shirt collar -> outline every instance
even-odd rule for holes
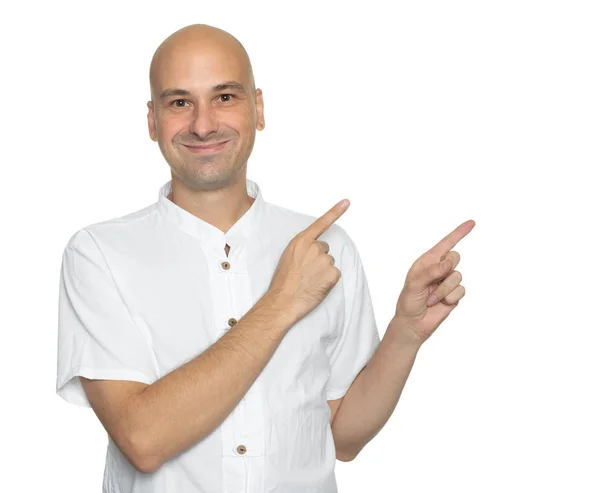
[[[232,248],[244,245],[251,236],[258,228],[258,224],[264,213],[264,202],[261,190],[257,183],[246,178],[246,187],[248,195],[256,199],[248,210],[242,215],[230,229],[226,232],[192,214],[167,198],[172,189],[172,179],[160,187],[157,205],[157,211],[186,233],[200,240],[217,249],[222,254],[226,243]]]

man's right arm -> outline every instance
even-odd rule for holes
[[[329,253],[329,243],[317,239],[347,210],[350,201],[342,200],[292,239],[282,254],[267,292],[231,330],[196,358],[182,365],[149,386],[139,382],[81,380],[90,403],[106,430],[120,449],[135,467],[144,472],[153,472],[164,463],[203,439],[219,426],[238,404],[268,363],[287,332],[300,318],[320,304],[340,278],[341,272],[334,264],[335,259]]]
[[[219,426],[238,404],[265,367],[289,329],[293,326],[297,319],[282,299],[269,291],[232,328],[215,343],[194,359],[182,365],[150,385],[130,381],[130,394],[119,401],[117,395],[123,396],[124,381],[89,380],[81,378],[83,387],[96,414],[111,437],[137,469],[144,472],[153,472],[165,462],[197,443]]]

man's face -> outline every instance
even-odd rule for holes
[[[200,48],[191,44],[172,50],[169,55],[161,57],[153,80],[152,95],[153,101],[148,102],[148,122],[151,139],[157,141],[164,157],[172,169],[173,173],[190,187],[198,189],[219,188],[225,184],[233,182],[240,170],[245,166],[254,146],[256,129],[262,130],[264,126],[262,92],[259,88],[252,94],[250,74],[245,64],[235,52],[226,47],[205,45]],[[207,146],[226,142],[215,149],[202,149],[198,146]]]

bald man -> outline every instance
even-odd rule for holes
[[[150,68],[150,81],[152,100],[148,102],[148,122],[150,137],[158,143],[162,153],[171,168],[173,183],[171,200],[226,232],[253,202],[246,194],[246,166],[255,142],[255,129],[262,130],[265,126],[263,111],[262,91],[255,88],[253,72],[247,52],[238,40],[224,31],[207,25],[192,25],[177,31],[166,39],[155,52]]]
[[[157,202],[131,214],[84,227],[71,237],[63,255],[60,289],[57,392],[67,402],[92,408],[109,435],[103,493],[279,492],[284,493],[337,492],[334,470],[335,460],[351,461],[365,442],[350,442],[352,410],[348,407],[346,424],[333,422],[343,398],[380,343],[361,259],[355,245],[343,228],[334,222],[346,211],[341,201],[320,218],[300,213],[266,202],[257,183],[246,178],[248,160],[253,148],[256,130],[265,129],[262,90],[256,89],[250,60],[241,42],[221,29],[201,24],[188,26],[172,34],[157,48],[150,65],[151,100],[147,103],[149,132],[171,169],[171,179],[160,188]]]

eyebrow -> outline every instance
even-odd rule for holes
[[[244,92],[245,90],[244,86],[240,83],[236,81],[228,81],[217,85],[212,88],[212,92],[217,92],[228,89],[229,90],[235,90]],[[184,89],[171,88],[167,88],[161,92],[159,99],[163,99],[174,96],[188,96],[192,94]]]

